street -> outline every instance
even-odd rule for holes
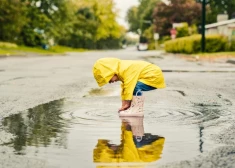
[[[235,167],[235,126],[234,122],[235,116],[235,64],[228,63],[222,59],[213,62],[201,61],[191,61],[172,55],[166,54],[160,51],[138,51],[134,48],[128,48],[124,50],[94,51],[79,53],[69,53],[65,56],[21,57],[14,57],[0,58],[0,168],[23,168],[27,167],[44,168],[54,167],[71,168],[80,167],[84,168],[117,166],[125,168],[129,165],[133,167],[155,167],[166,168],[175,167],[179,168],[200,167],[226,167],[230,168]],[[118,115],[118,109],[121,105],[120,92],[120,83],[109,84],[100,89],[93,77],[92,68],[95,61],[102,57],[114,57],[122,59],[139,59],[151,62],[162,68],[164,74],[167,87],[149,92],[145,92],[143,128],[145,132],[165,138],[159,158],[150,163],[120,163],[94,163],[95,150],[99,148],[98,142],[106,140],[113,148],[118,148],[122,141],[122,120]]]

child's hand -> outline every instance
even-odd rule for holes
[[[131,101],[127,100],[123,100],[122,102],[122,106],[119,110],[118,112],[123,111],[129,109],[131,105]]]
[[[128,109],[130,107],[121,107],[118,111],[118,112],[123,111]]]

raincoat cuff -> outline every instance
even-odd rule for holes
[[[122,100],[132,100],[133,96],[132,94],[124,94],[120,97],[122,97]]]

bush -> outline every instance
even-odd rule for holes
[[[232,42],[231,40],[230,47],[230,51],[235,51],[235,40],[233,40]]]
[[[226,48],[227,50],[225,51],[235,51],[235,39],[233,36],[232,38],[228,44],[227,44]]]
[[[189,36],[189,28],[187,23],[183,23],[183,26],[182,27],[178,27],[176,28],[177,32],[177,38],[188,36]]]
[[[167,52],[176,53],[188,53],[186,54],[199,53],[201,50],[201,35],[195,35],[191,36],[179,38],[165,42],[165,49]],[[226,49],[226,45],[228,44],[228,40],[224,36],[218,35],[207,35],[206,38],[206,44],[205,51],[208,52],[214,52],[225,51]]]

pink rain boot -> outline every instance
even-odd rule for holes
[[[143,108],[144,102],[144,97],[143,95],[139,96],[137,96],[137,94],[139,91],[136,94],[136,96],[133,96],[133,97],[130,108],[126,110],[122,111],[119,112],[119,116],[144,116]]]
[[[131,130],[133,134],[133,135],[136,139],[138,143],[139,142],[141,141],[143,136],[144,136],[144,130],[143,121],[144,117],[143,116],[141,117],[121,117],[120,115],[120,119],[125,122],[126,122],[131,126]]]

